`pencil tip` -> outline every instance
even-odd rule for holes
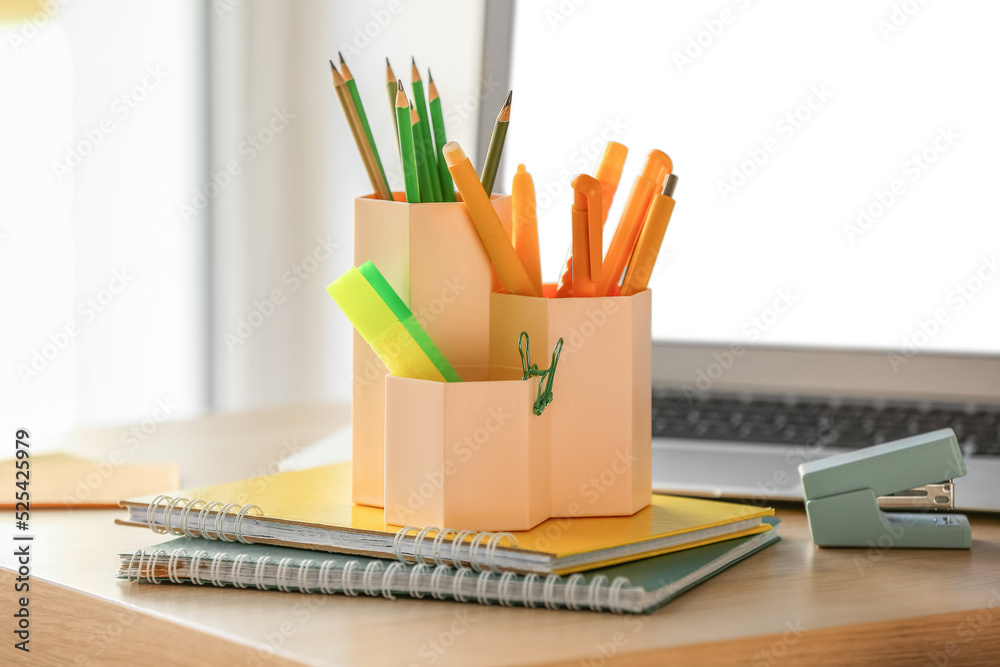
[[[505,107],[509,107],[511,105],[512,99],[512,89],[509,93],[504,105]]]
[[[415,59],[412,55],[411,57],[411,63],[413,67],[416,67]]]
[[[336,71],[336,67],[333,62],[331,58],[328,62],[329,62],[331,70]]]
[[[338,51],[338,55],[339,61],[341,64],[346,64],[342,54],[340,51]]]
[[[386,57],[385,60],[387,67],[391,68],[391,66],[388,57]]]
[[[430,69],[428,67],[428,77],[429,83],[434,83],[433,77]]]
[[[401,79],[397,79],[397,92],[402,91],[404,90],[403,85]]]

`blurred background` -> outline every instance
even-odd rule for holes
[[[731,341],[751,344],[1000,353],[1000,280],[994,281],[1000,232],[993,196],[1000,143],[1000,53],[993,34],[1000,6],[985,2],[954,4],[870,0],[823,4],[726,0],[712,3],[452,0],[78,2],[5,0],[0,16],[0,304],[2,308],[0,398],[5,433],[23,425],[43,433],[90,425],[187,418],[207,412],[350,400],[350,326],[323,290],[352,263],[353,198],[371,190],[330,81],[328,60],[342,53],[354,74],[393,188],[402,188],[385,85],[385,57],[408,86],[411,55],[425,76],[430,67],[442,99],[448,138],[461,142],[477,166],[507,89],[514,91],[510,130],[497,190],[507,192],[515,165],[524,162],[536,181],[544,279],[555,281],[569,246],[570,179],[579,172],[592,173],[607,139],[631,149],[611,219],[616,219],[645,153],[656,147],[672,155],[678,177],[677,209],[654,275],[654,338],[661,341]],[[783,298],[780,319],[756,317]]]

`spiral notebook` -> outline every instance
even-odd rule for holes
[[[313,593],[422,598],[517,606],[632,613],[650,613],[701,582],[781,539],[775,530],[770,531],[563,577],[554,574],[547,577],[452,567],[445,564],[422,563],[411,565],[360,556],[331,557],[298,549],[236,543],[229,545],[192,538],[180,538],[133,553],[121,553],[118,578],[140,583],[175,583]],[[775,528],[779,520],[768,517],[765,522]]]
[[[119,524],[153,528],[156,532],[234,542],[269,544],[411,562],[421,555],[458,566],[484,566],[531,574],[567,574],[767,531],[771,527],[761,519],[773,515],[773,510],[727,502],[653,494],[652,505],[628,517],[553,518],[526,532],[494,533],[386,525],[383,509],[351,504],[349,462],[179,492],[177,496],[156,496],[122,501],[129,518],[115,520]]]

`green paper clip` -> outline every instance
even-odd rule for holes
[[[965,515],[918,512],[882,511],[914,509],[954,509],[954,478],[966,475],[966,469],[956,437],[951,429],[944,429],[799,465],[806,502],[805,507],[814,542],[824,547],[909,548],[936,548],[967,549],[971,547],[971,528]]]
[[[522,380],[526,380],[532,377],[540,377],[539,384],[535,402],[533,406],[533,414],[540,416],[553,399],[553,387],[554,379],[563,344],[563,338],[559,339],[554,347],[550,367],[545,370],[539,370],[538,365],[530,363],[530,340],[527,332],[523,330],[518,339],[518,347],[522,364]]]

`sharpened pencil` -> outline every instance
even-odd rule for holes
[[[401,155],[401,170],[403,175],[406,198],[407,203],[420,203],[419,187],[409,104],[401,80],[397,80],[397,91],[395,101],[395,107]]]
[[[386,85],[392,118],[394,126],[394,134],[397,144],[397,154],[400,150],[397,119],[395,111],[395,101],[397,89],[397,81],[388,59],[386,56]]]
[[[418,179],[418,184],[421,202],[434,202],[439,200],[434,193],[432,182],[432,177],[436,178],[433,173],[430,163],[431,158],[427,153],[425,141],[418,139],[421,135],[423,124],[416,109],[411,104],[410,113],[414,150]]]
[[[496,120],[480,179],[482,185],[488,196],[492,194],[509,122],[512,96],[511,90]]]
[[[369,143],[368,137],[366,133],[352,95],[344,78],[330,59],[331,74],[334,86],[358,149],[375,193],[379,199],[392,200],[392,195],[374,149],[374,142]]]
[[[414,96],[412,102],[420,121],[419,132],[413,136],[415,143],[419,137],[425,157],[425,164],[422,168],[418,160],[418,170],[426,170],[426,174],[422,174],[431,189],[425,198],[423,191],[421,195],[424,201],[441,201],[441,191],[437,173],[438,168],[434,155],[433,144],[430,133],[430,120],[427,111],[422,80],[414,60],[411,56],[411,79]],[[417,152],[419,160],[421,148],[418,146]]]
[[[338,51],[338,56],[341,67],[340,72],[345,81],[365,133],[366,139],[370,146],[387,191],[391,193],[391,189],[389,185],[371,129],[369,125],[355,80],[341,53]]]
[[[449,202],[455,202],[454,184],[441,151],[447,141],[440,99],[436,86],[429,69],[428,76],[429,81],[428,92],[429,104],[434,138],[435,158],[437,162],[440,188],[441,186],[442,201]]]

